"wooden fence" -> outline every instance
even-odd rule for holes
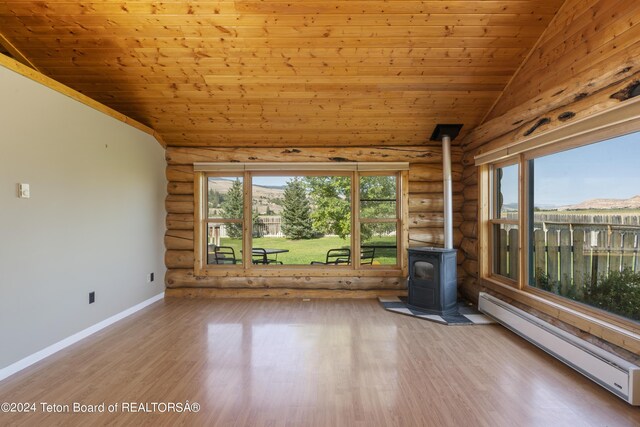
[[[284,236],[281,230],[281,216],[261,216],[258,223],[254,224],[254,235],[258,235],[262,237],[284,237]]]
[[[640,226],[628,225],[557,223],[535,223],[532,239],[533,247],[531,260],[533,277],[544,275],[550,283],[559,283],[563,289],[573,284],[581,287],[587,277],[592,280],[604,274],[628,268],[635,272],[640,272]],[[518,229],[506,227],[501,230],[496,251],[496,269],[499,274],[516,279],[518,275]]]
[[[258,222],[255,223],[253,232],[255,237],[284,237],[284,236],[281,230],[281,216],[260,216]],[[228,237],[227,226],[224,224],[210,224],[208,232],[209,240],[209,244],[219,244],[219,241],[215,241],[217,235],[219,240],[219,238],[224,238]]]

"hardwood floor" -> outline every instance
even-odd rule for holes
[[[0,383],[0,402],[36,402],[37,413],[22,414],[0,413],[0,425],[155,425],[278,426],[605,426],[640,426],[640,408],[632,407],[500,326],[445,326],[384,311],[375,300],[214,300],[170,299],[154,305]],[[145,404],[153,410],[153,403],[184,402],[202,406],[198,413],[165,413],[122,412],[123,403]],[[105,403],[105,413],[43,413],[41,402],[65,405]],[[116,413],[107,413],[109,404],[119,404]]]

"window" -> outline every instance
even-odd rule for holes
[[[298,265],[318,265],[322,262],[327,263],[326,254],[333,249],[344,249],[343,253],[351,254],[351,203],[352,175],[276,175],[262,176],[255,172],[252,176],[252,231],[253,264],[263,266]],[[349,264],[345,262],[336,264],[342,266]]]
[[[397,175],[374,175],[372,176],[361,176],[359,184],[360,204],[360,216],[361,265],[397,265],[397,240],[400,217],[398,210]]]
[[[206,215],[205,219],[206,227],[206,264],[217,266],[229,266],[242,265],[241,251],[242,253],[244,197],[243,177],[237,176],[226,176],[222,177],[208,176],[206,180]]]
[[[518,280],[519,264],[519,248],[520,248],[518,227],[519,205],[519,179],[518,174],[519,168],[518,164],[505,165],[493,167],[491,183],[492,191],[492,201],[490,214],[491,234],[492,273],[513,280]]]
[[[485,215],[485,237],[490,256],[483,266],[483,275],[524,290],[559,301],[571,301],[578,306],[598,309],[606,316],[614,315],[630,321],[640,322],[640,167],[640,132],[588,144],[577,144],[573,141],[522,152],[508,160],[484,166],[489,212]],[[526,275],[520,271],[520,265],[526,265]]]
[[[407,245],[408,236],[401,235],[406,220],[408,200],[401,195],[407,191],[408,164],[366,163],[333,164],[304,164],[305,172],[298,171],[302,166],[294,164],[195,164],[196,187],[202,196],[202,208],[196,211],[195,239],[199,242],[200,253],[196,252],[195,267],[197,274],[228,274],[259,275],[281,269],[294,268],[314,269],[320,275],[354,274],[353,270],[373,271],[378,269],[402,270],[406,264],[403,250]]]
[[[528,249],[531,263],[530,286],[635,320],[640,322],[640,267],[638,257],[638,240],[640,236],[640,134],[632,134],[606,141],[528,160],[532,172],[531,193],[532,219],[529,223],[530,240]]]

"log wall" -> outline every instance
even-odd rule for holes
[[[640,3],[634,0],[612,2],[604,0],[567,0],[510,83],[483,123],[468,134],[461,142],[463,151],[462,194],[463,200],[461,212],[463,220],[460,227],[462,238],[459,254],[462,258],[461,289],[466,296],[477,300],[478,291],[485,289],[478,278],[478,168],[474,166],[474,156],[522,139],[527,136],[534,135],[572,123],[613,107],[628,100],[640,81]],[[592,333],[626,348],[631,348],[629,343],[592,327]],[[586,325],[573,324],[584,330],[589,330]],[[544,311],[544,307],[538,306],[533,308]]]
[[[168,270],[165,281],[168,288],[194,287],[203,288],[263,288],[359,290],[405,289],[405,278],[386,274],[351,277],[308,277],[298,271],[289,275],[278,274],[271,277],[227,277],[195,276],[194,271],[194,182],[193,162],[343,162],[348,161],[371,162],[406,162],[410,163],[409,178],[409,246],[442,246],[444,238],[443,227],[444,218],[443,213],[442,153],[439,143],[428,143],[420,146],[386,147],[307,147],[273,148],[240,147],[236,148],[212,148],[168,147],[166,151],[167,167],[166,229],[165,240],[165,262]],[[461,212],[463,200],[462,169],[462,151],[460,147],[453,147],[452,152],[454,226],[454,242],[457,248],[463,239],[459,228],[463,219]]]

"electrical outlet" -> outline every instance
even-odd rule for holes
[[[154,280],[154,273],[152,272],[153,273],[149,273],[146,277],[146,282],[149,283],[153,282]]]
[[[89,304],[91,304],[95,302],[95,292],[93,291],[89,293]]]
[[[20,183],[17,185],[17,189],[18,197],[21,198],[26,198],[26,199],[30,198],[30,188],[29,184],[24,183]]]

